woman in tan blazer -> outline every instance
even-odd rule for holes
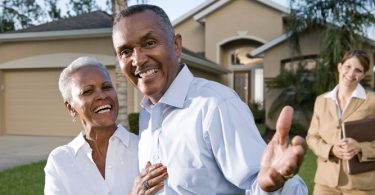
[[[338,65],[339,81],[338,85],[331,91],[317,97],[314,108],[314,112],[306,140],[309,147],[317,157],[317,168],[315,178],[314,195],[322,195],[327,194],[334,195],[336,194],[375,195],[375,170],[357,174],[348,174],[346,167],[346,160],[359,156],[365,161],[375,157],[375,140],[371,142],[359,142],[350,138],[343,138],[341,128],[344,122],[367,118],[375,118],[375,93],[364,89],[359,83],[364,78],[366,73],[369,69],[370,60],[365,52],[361,50],[353,50],[346,53],[341,61]],[[368,131],[375,131],[375,127],[369,127]]]

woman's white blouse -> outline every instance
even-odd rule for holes
[[[45,173],[45,184],[44,193],[47,195],[67,194],[78,195],[119,195],[127,194],[131,191],[135,177],[138,175],[138,136],[129,132],[123,127],[119,125],[116,131],[110,139],[106,158],[105,179],[101,175],[92,158],[92,151],[89,145],[85,140],[82,132],[73,140],[68,144],[57,148],[52,151],[49,156],[46,165],[44,169]]]

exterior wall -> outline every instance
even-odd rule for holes
[[[0,60],[0,64],[10,61],[22,58],[38,55],[43,55],[57,53],[79,53],[100,54],[104,54],[114,56],[114,51],[111,38],[110,36],[105,38],[98,38],[76,39],[57,40],[39,41],[18,42],[6,43],[0,43],[0,53],[5,55],[1,55]]]
[[[4,106],[5,102],[4,97],[4,75],[2,70],[0,70],[0,135],[4,134],[5,132],[5,117]]]
[[[198,22],[196,21],[191,17],[192,18],[190,18],[175,26],[174,27],[176,33],[180,33],[182,37],[182,43],[183,47],[195,52],[204,52],[204,26]]]
[[[78,120],[74,125],[63,103],[58,87],[58,78],[62,69],[79,56],[92,56],[96,57],[104,64],[108,66],[113,82],[115,82],[114,69],[114,65],[116,61],[110,36],[102,38],[72,39],[58,40],[30,41],[0,43],[0,52],[7,55],[0,55],[0,86],[4,85],[4,90],[0,91],[0,133],[30,135],[52,135],[75,136],[83,128]]]
[[[286,41],[276,46],[267,51],[264,55],[264,80],[268,80],[275,77],[280,73],[281,67],[281,60],[291,58],[291,50],[288,44],[288,41]],[[318,54],[320,49],[320,40],[321,36],[318,31],[316,31],[302,36],[300,42],[302,55],[309,55]],[[266,124],[268,128],[275,129],[276,127],[276,119],[278,118],[272,120],[268,118],[268,111],[273,102],[280,92],[277,90],[270,90],[265,87],[265,98],[264,102],[266,113]]]
[[[265,42],[273,39],[282,34],[282,14],[278,11],[268,7],[263,4],[256,1],[242,0],[237,0],[235,1],[231,1],[205,18],[205,44],[206,58],[218,63],[219,63],[218,48],[217,44],[234,37],[247,37],[260,42]]]

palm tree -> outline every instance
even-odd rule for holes
[[[289,42],[292,50],[292,58],[297,57],[302,53],[300,51],[299,38],[301,34],[318,29],[323,29],[322,36],[320,53],[315,61],[316,67],[312,70],[308,70],[302,61],[296,70],[289,70],[283,69],[278,76],[266,82],[268,89],[278,89],[281,93],[271,105],[269,112],[268,117],[272,119],[278,114],[284,105],[289,105],[293,106],[298,114],[297,116],[302,116],[302,120],[303,126],[308,125],[316,96],[333,88],[337,83],[337,65],[344,52],[350,49],[361,46],[365,41],[364,37],[366,33],[367,27],[375,24],[374,7],[375,9],[375,0],[346,1],[328,0],[290,0],[291,13],[287,17],[285,21],[286,25],[286,29],[290,34]],[[301,120],[301,118],[295,120],[292,124],[298,124]]]
[[[345,1],[329,0],[290,0],[291,13],[286,20],[287,29],[291,34],[289,41],[292,49],[297,55],[300,53],[299,38],[301,34],[315,29],[318,27],[323,27],[320,54],[315,73],[315,83],[314,87],[318,95],[333,88],[338,81],[336,67],[345,51],[362,46],[365,41],[365,37],[368,27],[375,25],[375,0]]]
[[[307,125],[310,120],[313,108],[314,100],[316,96],[315,91],[313,88],[314,84],[314,78],[313,71],[307,69],[307,61],[301,61],[296,67],[296,69],[282,69],[279,75],[276,77],[265,82],[268,89],[276,89],[279,91],[279,95],[276,97],[277,101],[274,101],[271,106],[268,113],[268,118],[274,119],[284,106],[289,105],[294,108],[296,113],[294,118],[293,125],[291,131],[297,133],[297,131],[301,131],[307,130]]]

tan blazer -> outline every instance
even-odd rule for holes
[[[342,122],[338,120],[335,101],[330,98],[324,98],[325,94],[318,96],[315,102],[314,111],[309,130],[306,139],[309,148],[314,152],[317,157],[317,168],[314,181],[318,184],[334,187],[340,186],[345,189],[357,189],[364,190],[375,189],[375,171],[371,171],[353,175],[348,175],[346,168],[346,162],[338,159],[329,155],[330,151],[334,144],[342,138],[341,125],[344,122],[367,118],[375,118],[375,92],[366,91],[367,96],[366,100],[355,98],[352,99],[342,116]],[[375,157],[375,140],[372,142],[365,142],[361,143],[363,155],[369,157]],[[369,131],[375,131],[375,127],[369,127]]]

